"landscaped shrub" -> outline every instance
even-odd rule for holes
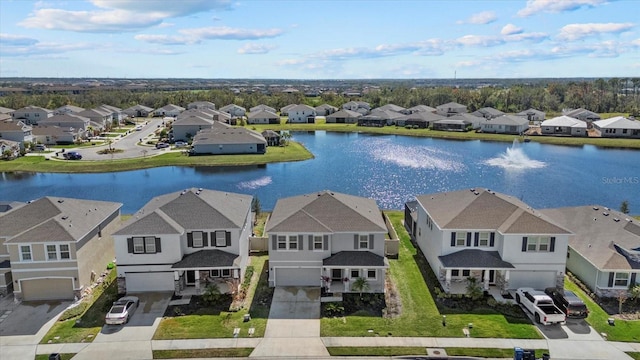
[[[90,303],[82,301],[78,304],[72,308],[68,309],[60,316],[59,321],[63,321],[77,317],[78,317],[85,313],[85,312],[89,307]]]
[[[324,310],[325,316],[330,317],[342,316],[344,312],[344,307],[341,303],[337,302],[329,302],[324,305]]]

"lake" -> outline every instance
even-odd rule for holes
[[[60,196],[114,201],[123,203],[122,213],[133,213],[155,196],[192,187],[250,194],[258,197],[264,210],[272,210],[277,199],[326,189],[375,199],[382,209],[399,209],[416,195],[475,187],[483,187],[512,195],[537,208],[598,204],[618,209],[622,200],[629,200],[632,213],[640,213],[640,151],[598,148],[590,145],[579,147],[545,145],[532,142],[514,145],[501,142],[461,141],[376,134],[319,132],[294,132],[293,139],[304,144],[316,157],[312,160],[256,166],[226,167],[166,167],[124,172],[93,174],[10,173],[0,173],[0,200],[28,201],[44,196]]]

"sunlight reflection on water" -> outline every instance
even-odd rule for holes
[[[254,180],[240,182],[237,186],[240,189],[257,189],[268,185],[272,183],[272,179],[271,176],[265,176]]]
[[[383,162],[394,164],[401,167],[407,167],[417,169],[437,170],[458,172],[464,170],[465,166],[456,154],[432,147],[426,146],[409,146],[397,144],[392,144],[388,138],[368,142],[369,150],[375,160],[379,160]]]

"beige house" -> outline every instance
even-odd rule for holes
[[[111,235],[120,225],[120,203],[52,197],[44,197],[0,215],[0,263],[7,266],[0,266],[0,286],[10,290],[12,286],[15,299],[28,301],[43,300],[70,300],[81,297],[83,292],[106,268],[107,264],[114,260],[114,247]]]

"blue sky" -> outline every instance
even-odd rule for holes
[[[41,1],[1,0],[0,5],[0,77],[212,78],[358,79],[379,78],[486,78],[559,77],[631,77],[640,75],[640,1],[583,0],[419,1],[314,1],[140,0],[91,0]]]

